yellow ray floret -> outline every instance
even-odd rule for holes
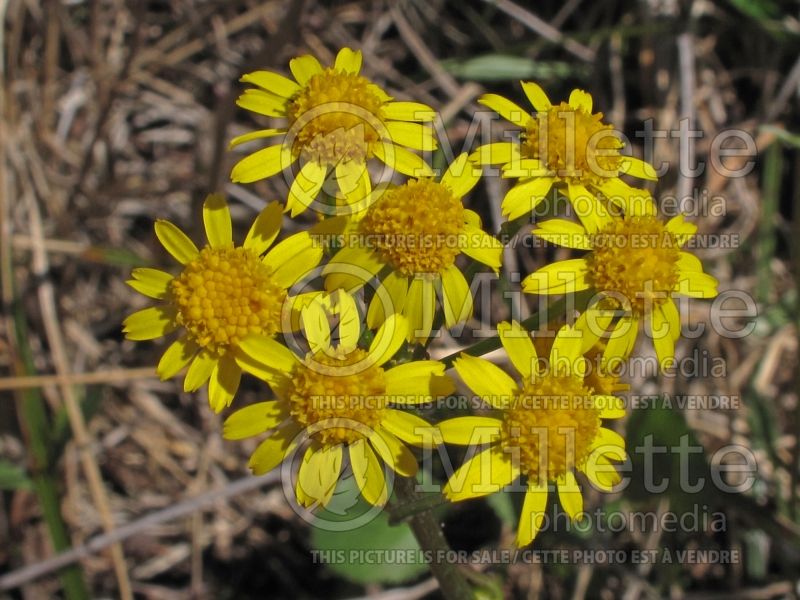
[[[292,59],[289,66],[293,79],[272,72],[258,71],[244,75],[241,80],[257,87],[246,90],[237,102],[240,107],[261,115],[286,119],[285,126],[252,132],[232,139],[231,147],[258,139],[278,138],[278,143],[253,153],[239,161],[232,170],[231,178],[233,182],[247,183],[270,177],[286,169],[298,161],[300,166],[291,185],[286,207],[294,216],[313,204],[325,182],[333,174],[339,191],[338,197],[346,205],[358,205],[371,193],[371,182],[366,162],[375,157],[396,172],[411,176],[429,175],[432,171],[425,161],[411,150],[431,151],[438,147],[430,125],[436,114],[429,106],[413,102],[394,101],[386,92],[361,74],[362,52],[344,48],[337,55],[334,65],[324,68],[314,56],[307,55]],[[316,203],[315,207],[323,212],[344,210]]]
[[[386,364],[406,341],[408,323],[402,316],[394,315],[379,328],[367,349],[357,346],[361,333],[356,305],[348,294],[339,292],[311,302],[303,309],[301,320],[311,349],[305,357],[299,357],[277,341],[261,339],[252,342],[264,373],[276,395],[276,400],[258,403],[235,412],[224,423],[224,436],[228,439],[240,439],[270,433],[252,454],[249,465],[255,474],[267,473],[296,450],[305,448],[295,486],[298,501],[305,506],[325,505],[332,496],[346,454],[363,498],[376,506],[384,505],[389,493],[384,472],[384,464],[401,476],[414,476],[419,464],[407,445],[422,446],[439,443],[438,431],[421,418],[395,407],[423,403],[454,391],[452,381],[444,375],[445,365],[435,361],[415,361],[387,368]],[[329,320],[333,314],[338,319],[336,344]]]
[[[461,417],[442,422],[439,426],[443,441],[463,445],[483,444],[487,446],[454,472],[444,488],[445,496],[454,501],[483,496],[500,490],[522,477],[527,489],[516,540],[518,546],[525,546],[535,538],[543,521],[550,483],[555,483],[562,507],[571,518],[576,518],[583,510],[583,497],[574,473],[581,471],[597,489],[608,491],[621,480],[612,462],[625,459],[624,440],[615,432],[603,426],[602,419],[618,419],[626,414],[619,398],[598,393],[585,385],[586,362],[581,350],[585,342],[582,332],[566,325],[557,334],[547,361],[540,361],[528,333],[516,323],[504,323],[498,328],[503,346],[522,379],[517,382],[498,367],[484,359],[463,355],[453,363],[456,371],[472,392],[502,413],[500,417]]]
[[[133,313],[123,323],[127,339],[144,340],[158,338],[180,328],[182,334],[167,348],[156,369],[161,379],[167,379],[189,366],[183,385],[186,391],[194,391],[209,381],[209,403],[217,413],[229,404],[239,384],[242,358],[241,343],[245,337],[253,335],[271,337],[283,330],[283,324],[290,321],[286,313],[296,300],[289,298],[288,289],[319,263],[323,253],[307,233],[297,234],[275,245],[281,223],[281,207],[275,202],[267,206],[256,218],[242,246],[233,246],[230,212],[222,195],[211,194],[203,204],[203,218],[208,244],[200,250],[178,227],[167,221],[158,221],[155,226],[156,235],[164,247],[184,268],[177,276],[152,268],[134,269],[129,285],[144,295],[159,300],[162,304]]]

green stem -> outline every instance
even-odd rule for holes
[[[442,596],[447,600],[468,600],[474,598],[474,594],[464,574],[456,564],[446,559],[451,550],[443,534],[439,522],[429,509],[411,516],[409,523],[412,531],[423,552],[430,556],[429,566],[439,585]],[[395,483],[395,492],[401,505],[417,503],[419,496],[415,488],[416,480],[412,478],[398,477]]]
[[[496,335],[484,339],[464,349],[451,354],[439,360],[448,368],[452,367],[454,361],[462,354],[467,354],[473,356],[480,356],[493,351],[501,347],[500,337]],[[564,312],[567,306],[566,296],[555,302],[544,310],[534,314],[521,322],[522,326],[529,331],[537,329],[544,322],[548,322],[553,314],[559,314]]]
[[[68,550],[71,546],[67,528],[60,511],[60,497],[57,484],[51,473],[50,429],[45,402],[37,389],[29,389],[20,392],[18,405],[22,426],[26,434],[28,448],[31,455],[31,472],[35,491],[39,500],[44,519],[48,527],[54,550],[59,553]],[[36,374],[27,339],[27,332],[23,313],[19,303],[15,302],[13,326],[20,355],[17,370],[26,375]],[[61,570],[60,576],[65,596],[68,600],[84,600],[90,597],[80,569],[77,565],[71,565]]]
[[[438,493],[433,493],[421,494],[417,493],[413,499],[406,501],[402,504],[391,507],[389,511],[389,520],[390,524],[395,525],[408,520],[415,515],[421,512],[429,511],[443,505],[447,504],[448,500],[442,495]]]

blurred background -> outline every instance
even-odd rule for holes
[[[275,476],[254,480],[245,468],[252,445],[226,442],[203,394],[184,394],[179,379],[160,383],[152,373],[164,344],[123,341],[121,320],[148,303],[124,284],[133,266],[174,267],[153,236],[153,220],[166,217],[203,240],[199,207],[209,190],[226,190],[239,236],[266,201],[287,195],[282,177],[244,187],[228,184],[228,171],[240,155],[226,150],[228,140],[258,124],[235,104],[241,73],[263,67],[285,73],[289,58],[311,52],[328,65],[342,45],[364,50],[364,72],[398,98],[419,100],[439,109],[453,151],[471,150],[477,96],[491,90],[527,106],[518,80],[536,80],[556,102],[576,86],[588,90],[605,118],[630,137],[634,154],[642,156],[640,131],[649,119],[655,130],[678,131],[682,119],[704,133],[689,147],[693,158],[707,161],[712,141],[722,130],[739,129],[757,143],[755,166],[746,176],[732,178],[711,168],[688,177],[676,169],[683,151],[675,135],[656,139],[654,161],[673,166],[656,187],[656,197],[692,198],[693,220],[707,239],[730,241],[695,251],[724,290],[743,290],[758,309],[728,316],[727,327],[749,333],[736,340],[713,329],[678,344],[678,357],[700,364],[665,376],[637,371],[629,382],[637,395],[722,395],[734,399],[726,408],[663,406],[632,410],[623,427],[630,449],[652,434],[655,444],[674,446],[683,435],[705,450],[690,457],[691,479],[706,474],[715,452],[733,443],[754,453],[759,472],[746,493],[684,493],[677,484],[654,496],[637,483],[644,467],[634,460],[631,487],[616,496],[589,495],[586,506],[626,514],[698,513],[697,526],[611,530],[599,518],[589,530],[542,533],[535,549],[664,550],[736,551],[737,560],[633,561],[599,564],[583,561],[474,565],[474,580],[487,598],[798,598],[800,551],[797,284],[800,279],[800,4],[780,0],[541,2],[419,0],[360,2],[217,0],[2,0],[0,130],[0,267],[3,307],[0,323],[0,598],[149,598],[438,598],[437,584],[423,565],[365,565],[319,559],[319,549],[414,548],[407,526],[390,528],[384,516],[363,529],[339,535],[310,525],[293,510]],[[453,550],[511,549],[520,499],[503,494],[436,509]],[[564,252],[518,244],[506,252],[506,266],[489,305],[475,314],[485,324],[507,319],[514,272],[528,273]],[[501,230],[499,206],[508,182],[486,177],[467,200],[493,233]],[[682,314],[686,327],[709,321],[713,303],[694,300]],[[246,377],[237,407],[266,397],[267,388]],[[471,341],[445,335],[433,345],[434,356],[451,353]],[[677,457],[657,456],[654,472],[677,474]],[[65,565],[48,559],[72,548]]]

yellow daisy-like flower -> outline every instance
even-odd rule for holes
[[[414,477],[418,468],[417,460],[406,444],[423,446],[438,443],[437,429],[421,418],[393,406],[420,404],[452,392],[455,386],[445,374],[445,365],[435,361],[417,361],[386,368],[386,364],[404,343],[408,324],[402,316],[394,315],[379,328],[367,351],[357,345],[361,335],[358,313],[352,297],[340,291],[334,310],[339,314],[338,344],[333,344],[327,313],[319,300],[303,308],[302,322],[311,350],[303,359],[278,342],[266,339],[252,340],[253,348],[260,357],[277,399],[252,405],[233,413],[224,424],[224,437],[232,440],[255,436],[270,431],[271,435],[258,446],[251,456],[249,466],[256,475],[273,469],[302,444],[306,444],[295,487],[298,501],[304,506],[325,505],[331,497],[340,474],[345,454],[349,456],[352,472],[365,500],[376,506],[385,505],[388,495],[383,463],[401,476]]]
[[[374,157],[385,163],[389,168],[409,176],[430,175],[431,169],[423,159],[408,149],[430,151],[438,147],[430,124],[435,118],[434,109],[416,102],[394,101],[386,92],[361,74],[362,52],[344,48],[339,51],[333,66],[324,69],[315,57],[306,55],[291,59],[289,66],[294,80],[273,72],[257,71],[244,75],[241,80],[258,87],[246,90],[237,102],[240,107],[262,115],[285,118],[287,126],[256,131],[240,136],[230,142],[231,148],[254,139],[281,137],[281,143],[255,152],[237,163],[230,174],[233,182],[248,183],[273,176],[299,160],[301,167],[292,184],[286,206],[293,216],[305,210],[316,198],[329,175],[333,171],[343,198],[350,204],[359,204],[370,194],[371,184],[366,162]]]
[[[163,303],[134,313],[124,320],[124,332],[129,340],[148,340],[163,336],[182,327],[183,334],[170,345],[159,361],[157,372],[162,381],[172,377],[189,365],[183,386],[187,392],[196,390],[209,380],[209,403],[216,413],[229,405],[240,381],[243,364],[250,360],[241,349],[241,341],[250,334],[270,337],[282,331],[284,313],[295,301],[288,297],[288,289],[318,264],[322,257],[322,249],[315,245],[308,233],[296,234],[273,246],[281,227],[282,211],[277,201],[269,204],[254,221],[242,246],[234,246],[229,208],[223,196],[212,193],[203,204],[203,218],[208,244],[201,250],[174,224],[159,219],[155,225],[155,233],[162,245],[184,268],[177,276],[152,268],[135,268],[128,285],[145,295]]]
[[[554,106],[540,86],[532,82],[521,82],[524,92],[538,114],[533,115],[510,100],[495,94],[487,94],[478,99],[480,103],[495,111],[502,117],[523,130],[519,141],[490,143],[479,147],[470,157],[481,164],[503,165],[503,177],[518,178],[518,183],[505,195],[501,211],[511,219],[530,213],[548,194],[554,184],[559,187],[568,197],[581,221],[590,229],[595,214],[604,211],[598,192],[625,208],[624,200],[635,190],[619,179],[619,175],[626,174],[642,179],[653,180],[657,178],[655,170],[642,160],[620,154],[624,144],[614,133],[613,126],[602,122],[603,113],[594,113],[592,96],[583,90],[574,89],[568,100]]]
[[[375,328],[391,314],[400,313],[409,319],[409,340],[428,338],[432,329],[437,295],[441,297],[446,326],[451,327],[466,320],[473,314],[473,304],[468,282],[455,263],[457,256],[463,253],[497,271],[501,264],[503,244],[482,230],[480,218],[476,213],[463,207],[462,197],[472,189],[480,178],[480,171],[469,162],[466,154],[462,154],[452,163],[439,182],[429,178],[415,179],[383,191],[358,222],[350,226],[346,241],[355,240],[337,252],[323,270],[327,290],[342,288],[350,290],[364,284],[367,279],[379,274],[384,292],[376,294],[370,305],[367,318],[370,327]]]
[[[551,263],[530,275],[522,282],[523,292],[535,294],[560,294],[591,290],[597,293],[588,309],[583,313],[577,326],[603,329],[610,324],[619,308],[624,311],[611,334],[604,352],[605,359],[624,359],[628,357],[636,341],[639,322],[644,318],[648,323],[660,364],[674,357],[674,343],[680,336],[680,314],[673,298],[676,294],[699,298],[716,297],[718,281],[704,271],[701,262],[692,254],[681,249],[696,233],[697,227],[679,215],[666,222],[645,211],[635,211],[620,218],[606,220],[594,234],[576,223],[560,219],[545,220],[534,233],[540,237],[561,246],[590,251],[585,257]]]
[[[584,383],[586,361],[581,353],[583,342],[581,333],[568,325],[559,330],[546,363],[541,363],[528,333],[516,323],[503,323],[498,326],[500,338],[510,360],[521,376],[519,384],[497,366],[484,359],[463,354],[454,362],[454,367],[467,386],[485,402],[502,413],[500,417],[472,416],[450,419],[438,424],[444,442],[461,445],[490,444],[487,448],[472,457],[451,476],[443,491],[448,500],[457,501],[483,496],[498,491],[522,477],[526,482],[526,492],[516,540],[519,548],[533,541],[541,526],[548,496],[548,483],[555,482],[561,504],[567,514],[574,519],[583,511],[583,498],[574,471],[582,472],[595,487],[609,492],[621,479],[612,462],[625,460],[625,440],[617,433],[602,426],[602,419],[616,419],[625,415],[621,399],[614,396],[597,394]]]

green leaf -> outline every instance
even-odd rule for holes
[[[490,495],[486,499],[487,502],[501,521],[507,524],[510,528],[515,529],[518,522],[518,510],[514,505],[513,499],[511,494],[506,492],[501,491]]]
[[[387,510],[378,511],[362,500],[352,476],[340,481],[332,499],[326,508],[318,511],[316,520],[312,527],[311,542],[318,554],[318,561],[326,564],[332,571],[351,581],[362,584],[378,583],[397,584],[411,580],[427,570],[420,548],[409,526],[404,523],[393,526],[389,524]]]
[[[464,80],[481,81],[497,81],[521,79],[546,79],[563,78],[582,75],[583,69],[570,63],[551,61],[540,61],[518,56],[499,54],[488,54],[464,60],[453,59],[441,61],[443,68],[454,76]]]
[[[23,469],[7,461],[0,461],[0,489],[4,490],[27,489],[31,489],[31,481]]]

